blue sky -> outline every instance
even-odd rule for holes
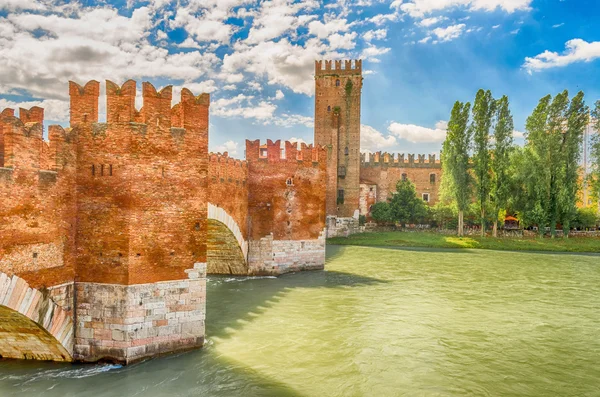
[[[47,123],[66,124],[68,117],[68,81],[111,80],[121,84],[129,78],[152,82],[156,86],[175,85],[174,103],[184,85],[196,93],[211,92],[210,148],[243,157],[244,139],[300,139],[312,143],[313,91],[314,59],[363,58],[364,82],[362,100],[362,149],[422,153],[439,152],[445,133],[445,124],[454,100],[471,101],[478,88],[491,89],[495,97],[508,94],[515,120],[516,140],[520,144],[526,118],[541,97],[568,89],[572,95],[583,89],[590,105],[600,97],[600,31],[593,22],[600,20],[600,4],[593,0],[413,0],[301,1],[203,0],[102,1],[0,0],[0,108],[39,105],[45,107]]]

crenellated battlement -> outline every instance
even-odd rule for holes
[[[230,165],[234,167],[247,168],[247,161],[234,158],[229,156],[228,152],[220,153],[209,152],[209,161],[213,163],[225,164]]]
[[[271,163],[295,161],[309,163],[325,163],[327,160],[327,152],[325,147],[302,143],[299,146],[297,141],[293,143],[288,141],[284,141],[284,147],[281,146],[281,140],[273,141],[268,139],[266,143],[261,145],[260,140],[253,140],[255,141],[246,140],[246,159],[249,161],[256,161],[261,160]]]
[[[359,59],[354,61],[350,60],[319,60],[315,61],[315,76],[340,75],[360,75],[362,72],[362,60]]]
[[[378,151],[368,155],[364,153],[361,156],[361,167],[374,167],[378,166],[389,167],[424,167],[441,168],[441,164],[440,160],[437,160],[435,154],[426,155],[422,154],[414,155],[416,154],[410,154],[406,155],[403,153],[396,154],[392,153]]]
[[[48,140],[43,139],[43,109],[39,107],[34,107],[30,109],[19,109],[19,117],[14,117],[15,111],[11,109],[4,109],[0,114],[0,167],[11,173],[16,172],[25,177],[20,179],[24,182],[32,183],[34,179],[26,176],[29,172],[34,176],[36,172],[47,171],[60,171],[68,163],[72,162],[75,150],[72,145],[73,141],[70,132],[57,125],[49,126]],[[2,179],[9,182],[12,178]],[[50,179],[56,180],[55,175]]]
[[[158,90],[150,82],[143,82],[142,87],[143,105],[138,111],[135,107],[135,100],[137,92],[136,81],[128,80],[120,86],[110,80],[106,80],[107,114],[107,123],[131,123],[146,124],[150,129],[167,130],[171,128],[197,128],[206,129],[208,125],[208,108],[210,104],[210,96],[206,93],[196,96],[187,88],[182,88],[180,103],[171,107],[173,86],[169,85]],[[98,123],[98,102],[100,83],[93,80],[82,86],[74,82],[69,82],[69,90],[71,101],[70,118],[72,127],[82,123]]]

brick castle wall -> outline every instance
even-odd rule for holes
[[[306,268],[322,268],[324,264],[324,244],[322,238],[325,225],[326,165],[326,148],[309,145],[285,142],[285,157],[282,158],[281,142],[268,140],[262,147],[259,140],[253,141],[246,140],[246,155],[248,166],[249,270],[251,274],[278,274],[288,271]],[[305,259],[298,253],[307,251]]]
[[[359,207],[360,151],[360,119],[362,80],[362,64],[360,60],[348,61],[315,61],[315,114],[314,141],[316,145],[325,146],[329,148],[327,167],[328,182],[327,187],[327,215],[333,215],[341,217],[352,217]]]
[[[371,154],[367,162],[366,155],[362,155],[361,168],[361,182],[363,186],[361,201],[361,214],[368,215],[370,206],[375,202],[386,202],[396,190],[396,183],[405,177],[415,185],[417,195],[422,198],[424,193],[429,196],[428,205],[435,205],[439,200],[439,190],[441,182],[442,171],[440,161],[435,159],[435,155],[420,155],[416,157],[411,154],[406,157],[402,154],[397,156],[387,153],[377,152]],[[375,200],[373,196],[372,187],[375,192]]]

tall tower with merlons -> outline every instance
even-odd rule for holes
[[[349,217],[354,216],[359,207],[360,173],[360,116],[362,81],[362,60],[346,61],[315,61],[315,96],[314,143],[328,147],[326,209],[327,215],[334,215],[340,217]]]

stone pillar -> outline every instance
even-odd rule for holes
[[[157,355],[187,350],[200,347],[204,344],[205,327],[206,277],[206,263],[196,263],[193,269],[188,270],[188,279],[133,285],[126,285],[91,283],[76,283],[76,326],[74,360],[88,362],[107,361],[127,364]]]

